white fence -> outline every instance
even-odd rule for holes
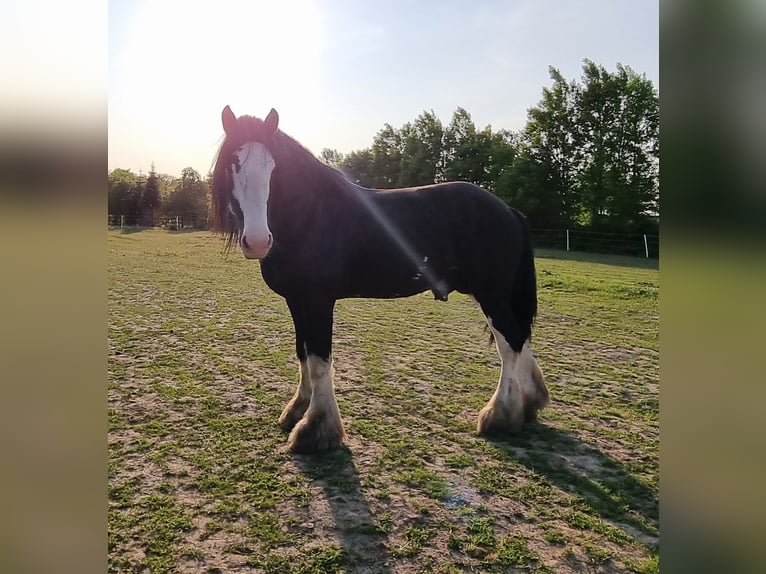
[[[659,258],[659,235],[655,234],[631,233],[619,233],[597,232],[582,230],[561,229],[557,230],[547,229],[531,229],[534,247],[588,252],[620,254],[638,256],[648,258]]]
[[[150,220],[143,218],[133,216],[119,215],[110,215],[108,217],[108,227],[115,228],[142,227],[154,227],[173,230],[192,229],[208,229],[208,220],[198,220],[194,218],[179,216],[168,216],[156,217]]]

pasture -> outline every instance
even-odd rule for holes
[[[540,413],[540,421],[516,436],[489,439],[475,435],[477,413],[493,393],[499,374],[499,358],[485,331],[482,314],[470,299],[454,292],[447,303],[435,301],[430,293],[399,300],[342,300],[336,306],[333,349],[337,400],[349,439],[347,449],[315,457],[290,454],[276,420],[299,380],[292,324],[285,302],[264,285],[257,264],[236,253],[222,255],[222,242],[207,232],[169,232],[157,230],[110,230],[109,241],[108,385],[109,453],[108,559],[110,572],[426,573],[491,572],[659,572],[659,274],[656,260],[537,252],[539,311],[531,342],[551,393],[551,404]]]

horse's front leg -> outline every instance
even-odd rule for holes
[[[296,343],[296,354],[300,364],[299,383],[293,396],[284,408],[279,418],[279,423],[282,429],[287,432],[291,431],[299,420],[303,417],[309,405],[311,397],[311,382],[307,359],[304,321],[301,320],[301,306],[292,300],[287,301],[294,322]]]
[[[303,357],[299,351],[298,355],[300,367],[300,377],[298,387],[291,399],[284,408],[279,418],[280,427],[287,432],[291,431],[299,420],[303,417],[309,405],[311,396],[311,382],[304,348]]]
[[[302,364],[302,380],[298,390],[296,404],[300,405],[302,400],[300,394],[303,389],[305,399],[307,387],[304,383],[307,378],[310,382],[310,397],[304,415],[295,425],[290,435],[288,443],[292,452],[309,453],[334,449],[340,447],[346,438],[334,393],[333,380],[333,370],[331,350],[334,301],[313,301],[288,301],[296,326],[296,334],[302,339],[305,356],[305,372],[300,349],[298,354]],[[299,407],[295,407],[293,412],[297,413]]]

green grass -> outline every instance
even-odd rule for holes
[[[296,572],[416,571],[420,572],[505,571],[514,570],[573,572],[603,568],[617,572],[658,571],[659,487],[659,277],[657,261],[551,252],[538,253],[539,310],[532,343],[552,395],[552,404],[540,414],[540,423],[518,435],[489,440],[475,434],[476,415],[494,391],[500,368],[495,349],[487,346],[482,317],[471,300],[454,292],[446,305],[425,294],[401,300],[344,300],[336,306],[334,346],[336,395],[349,438],[348,448],[325,456],[293,456],[286,450],[286,436],[277,425],[278,414],[293,392],[298,373],[291,320],[284,301],[263,285],[257,263],[222,253],[222,244],[208,233],[134,232],[109,231],[109,572],[235,571]]]

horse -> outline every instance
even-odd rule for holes
[[[477,433],[485,435],[520,431],[524,423],[537,420],[537,412],[550,402],[542,372],[530,348],[532,325],[537,312],[536,273],[527,219],[493,194],[469,182],[449,182],[399,189],[370,189],[352,183],[342,172],[324,163],[279,128],[279,116],[273,108],[263,120],[246,114],[237,118],[228,105],[222,111],[224,139],[214,160],[211,190],[214,231],[225,238],[227,251],[238,245],[246,259],[258,259],[265,285],[285,299],[295,328],[295,349],[301,372],[297,388],[279,416],[279,426],[289,434],[288,448],[295,453],[313,453],[341,448],[347,439],[334,393],[332,347],[333,314],[336,301],[345,298],[403,298],[430,290],[436,299],[446,301],[452,290],[473,297],[483,312],[501,359],[501,374],[495,392],[478,414]]]

